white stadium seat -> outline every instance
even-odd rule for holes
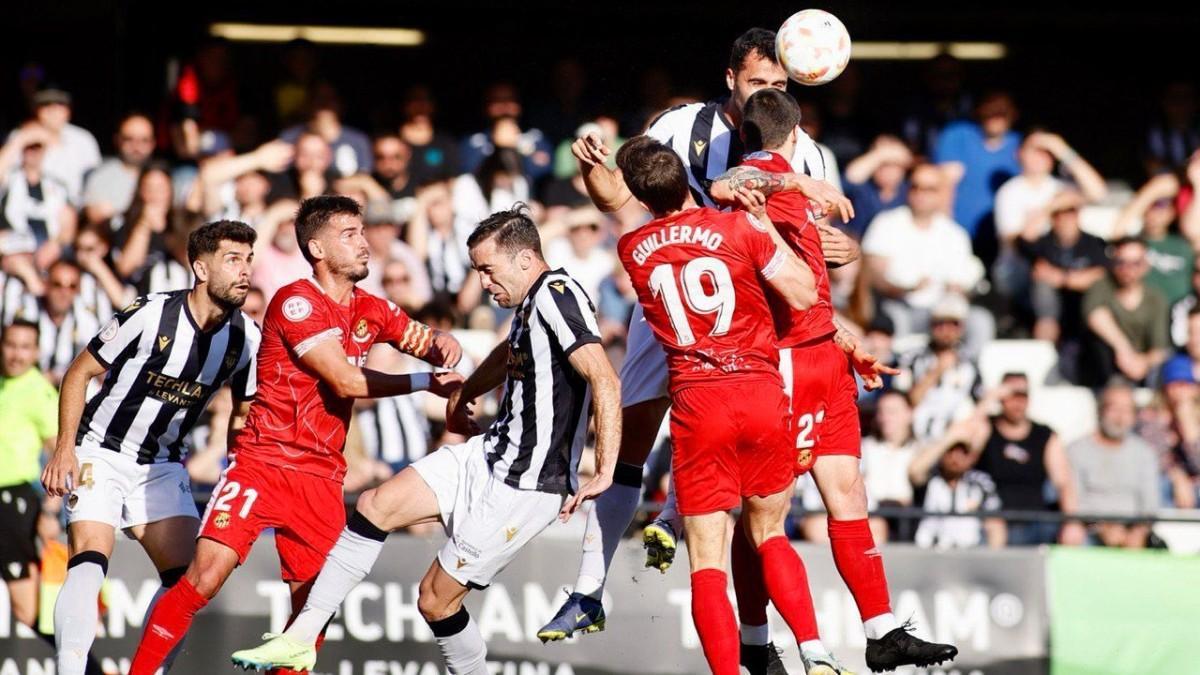
[[[1097,403],[1092,391],[1085,387],[1064,386],[1031,387],[1029,411],[1030,418],[1047,425],[1053,429],[1064,443],[1069,443],[1094,431],[1097,426]]]
[[[1058,356],[1054,345],[1048,341],[1034,340],[996,340],[984,345],[979,358],[979,368],[985,391],[998,385],[1004,374],[1010,372],[1021,372],[1026,374],[1033,389],[1041,388],[1045,383],[1047,376],[1057,364]]]

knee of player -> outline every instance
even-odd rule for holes
[[[227,577],[225,572],[212,566],[200,567],[193,564],[184,575],[199,594],[207,599],[211,599],[217,595]]]
[[[423,580],[420,586],[418,600],[418,609],[424,619],[428,622],[438,621],[444,619],[453,614],[456,608],[451,608],[449,600],[438,595],[431,581]]]
[[[376,524],[382,522],[387,514],[386,506],[380,498],[378,489],[372,488],[361,493],[356,501],[356,510],[371,523]]]

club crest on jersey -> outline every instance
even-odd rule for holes
[[[561,294],[565,293],[566,285],[565,281],[552,281],[547,285],[552,289]]]
[[[116,318],[112,318],[106,325],[99,335],[100,340],[104,342],[111,342],[117,335],[120,327],[119,322]]]
[[[707,145],[707,141],[701,140],[693,140],[693,149],[697,155],[702,154],[704,150]]]
[[[159,351],[164,351],[171,342],[171,338],[163,335],[159,335],[157,341]]]
[[[224,529],[230,524],[230,517],[229,513],[223,512],[217,514],[214,519],[214,526],[218,529]]]
[[[357,322],[352,335],[352,339],[356,342],[363,343],[368,342],[371,336],[368,323],[364,317]]]
[[[306,298],[299,296],[292,296],[285,300],[282,306],[282,311],[285,317],[294,322],[299,322],[309,317],[312,312],[312,305]]]

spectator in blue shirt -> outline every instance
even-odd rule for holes
[[[332,152],[332,165],[338,176],[344,177],[359,173],[370,174],[373,160],[371,141],[368,136],[359,130],[343,125],[341,121],[341,103],[337,94],[330,85],[324,83],[318,86],[311,99],[311,112],[307,124],[294,126],[284,130],[279,138],[294,145],[306,132],[319,136],[329,145]]]
[[[934,161],[946,168],[948,174],[956,183],[953,208],[954,220],[962,225],[975,240],[980,229],[995,231],[992,227],[994,196],[1003,183],[1020,172],[1018,157],[1021,135],[1012,129],[1017,113],[1014,103],[1008,93],[996,92],[983,97],[976,109],[977,121],[962,121],[949,124],[939,137],[934,154]]]
[[[488,87],[484,99],[484,112],[487,128],[471,135],[462,142],[459,153],[463,173],[473,173],[497,147],[512,147],[520,154],[525,177],[533,184],[551,171],[554,148],[541,131],[535,128],[523,129],[519,127],[522,107],[516,88],[508,83],[495,83]]]
[[[867,226],[879,212],[906,204],[908,190],[907,171],[912,166],[913,157],[907,146],[896,137],[881,134],[874,142],[868,152],[853,160],[847,165],[844,176],[845,192],[854,205],[855,217],[843,228],[857,239],[861,238]]]

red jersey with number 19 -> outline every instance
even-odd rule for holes
[[[824,259],[819,232],[809,213],[809,201],[801,192],[790,190],[772,194],[767,201],[765,211],[788,246],[810,267],[816,280],[817,302],[807,310],[795,310],[776,294],[768,294],[769,301],[781,347],[786,348],[809,344],[828,338],[836,331],[828,271]],[[745,156],[741,165],[754,167],[768,173],[786,173],[793,170],[789,161],[777,153],[762,150]]]
[[[763,282],[777,272],[785,258],[760,223],[745,212],[722,212],[707,207],[686,210],[651,222],[623,236],[618,243],[619,256],[632,281],[648,322],[666,352],[672,393],[687,385],[723,383],[729,378],[750,376],[781,381],[778,369],[778,349]]]
[[[299,361],[306,352],[325,340],[336,340],[342,346],[350,362],[361,368],[373,343],[388,343],[419,358],[428,352],[433,338],[430,328],[412,320],[394,304],[355,287],[349,305],[338,304],[323,291],[313,279],[303,279],[279,288],[268,307],[264,320],[263,337],[258,357],[258,391],[243,429],[235,441],[235,459],[247,458],[341,482],[347,467],[342,454],[354,399],[338,397]]]

